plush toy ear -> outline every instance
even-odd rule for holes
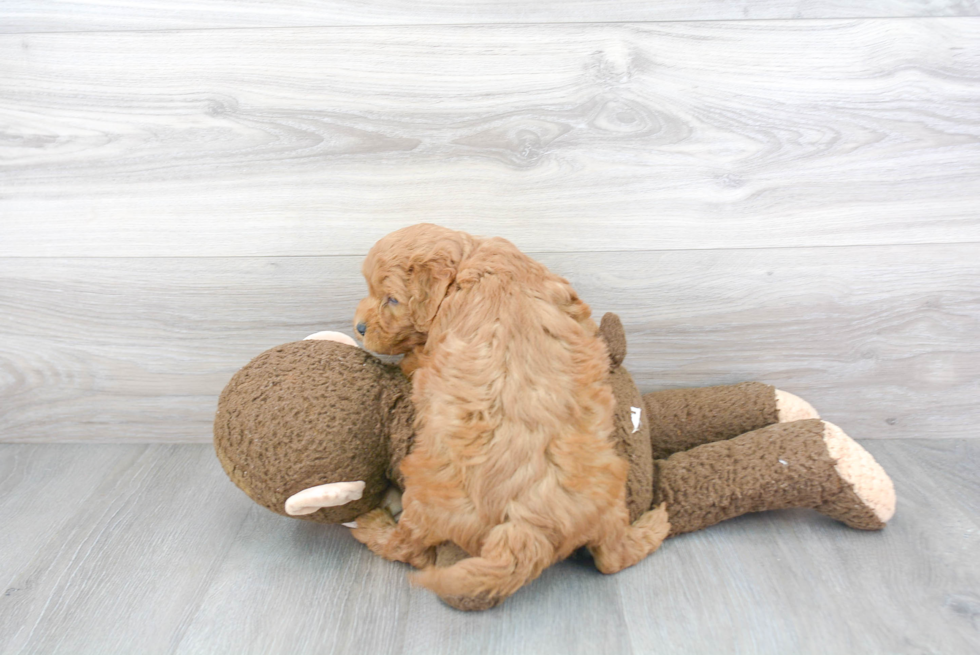
[[[360,348],[357,342],[352,338],[344,333],[333,331],[321,331],[305,337],[304,340],[324,340],[337,342]]]
[[[307,488],[289,497],[285,502],[285,512],[292,516],[299,516],[313,513],[322,508],[339,506],[361,499],[366,485],[365,481],[352,481],[330,483]]]
[[[601,320],[599,331],[599,336],[605,341],[610,356],[611,364],[611,369],[618,368],[622,363],[626,355],[626,344],[625,331],[620,319],[616,314],[610,312],[605,314]]]
[[[416,331],[426,334],[449,288],[455,279],[457,269],[454,261],[446,255],[439,255],[423,260],[417,257],[410,265],[408,271],[410,297],[409,302],[410,315]]]

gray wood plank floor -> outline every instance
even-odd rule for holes
[[[974,654],[980,645],[980,440],[885,440],[864,443],[895,479],[899,500],[897,516],[881,534],[854,531],[804,510],[753,514],[667,542],[659,552],[632,569],[608,577],[598,574],[587,560],[560,563],[495,611],[476,615],[456,612],[405,581],[406,567],[375,558],[338,526],[320,526],[279,517],[253,504],[225,478],[209,445],[0,445],[0,653],[415,653],[777,653],[913,653]]]

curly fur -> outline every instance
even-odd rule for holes
[[[628,463],[617,455],[609,438],[615,402],[608,382],[609,358],[587,305],[579,299],[569,283],[500,238],[483,239],[425,223],[400,230],[380,240],[366,258],[363,270],[371,293],[359,305],[355,322],[365,324],[364,347],[386,354],[407,353],[402,367],[413,376],[413,399],[417,406],[416,444],[401,465],[405,481],[402,517],[397,525],[376,512],[358,519],[354,535],[380,555],[425,568],[415,581],[445,597],[504,598],[582,545],[590,546],[599,569],[608,574],[629,566],[657,548],[669,529],[663,509],[646,513],[631,528],[625,498]],[[432,568],[432,547],[448,540],[459,545],[474,557],[443,569]]]

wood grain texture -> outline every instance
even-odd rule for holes
[[[309,29],[18,35],[0,36],[0,218],[0,256],[185,256],[362,254],[381,234],[424,219],[512,239],[537,252],[770,247],[980,241],[980,18],[880,20]]]
[[[924,3],[911,0],[771,0],[756,3],[749,0],[714,0],[706,3],[687,0],[620,0],[599,3],[589,0],[479,0],[462,3],[443,0],[385,0],[377,3],[352,0],[251,0],[246,2],[226,0],[168,0],[161,2],[86,0],[67,2],[52,0],[5,0],[0,3],[0,33],[39,32],[68,32],[102,30],[137,30],[410,24],[551,23],[829,18],[980,16],[980,5],[974,0],[932,0]]]
[[[109,471],[128,464],[145,447],[139,446],[124,449],[67,447],[57,449],[39,445],[0,448],[0,540],[0,652],[11,652],[10,643],[25,641],[32,624],[28,605],[43,606],[34,595],[42,584],[51,584],[63,571],[51,570],[52,562],[70,560],[78,545],[71,540],[88,527],[75,522],[76,515],[89,509],[87,505]],[[46,544],[49,548],[43,553],[39,552]]]
[[[209,446],[49,445],[0,445],[0,522],[17,527],[17,539],[0,537],[0,567],[7,590],[0,598],[0,653],[134,652],[147,653],[383,653],[401,654],[592,653],[835,654],[872,653],[972,655],[978,646],[977,619],[980,614],[980,527],[975,510],[980,500],[975,472],[980,464],[980,440],[883,440],[864,443],[892,475],[899,495],[898,513],[882,533],[854,531],[810,511],[792,510],[751,515],[673,539],[647,560],[614,576],[601,576],[587,560],[561,562],[497,609],[481,614],[461,613],[441,605],[429,592],[409,586],[406,567],[374,557],[339,526],[314,525],[281,517],[256,506],[226,479]]]
[[[0,385],[4,402],[0,418],[0,440],[42,440],[55,439],[113,441],[203,441],[209,439],[217,395],[236,370],[270,346],[302,338],[321,329],[349,330],[354,308],[366,287],[359,275],[359,258],[216,259],[52,260],[0,259],[3,274],[0,319]]]
[[[10,499],[2,509],[3,518],[20,522],[17,543],[27,547],[17,559],[2,557],[6,587],[0,619],[0,653],[169,652],[181,636],[188,619],[196,614],[203,591],[209,587],[215,568],[235,539],[244,514],[253,508],[237,489],[216,483],[214,453],[209,449],[151,445],[112,450],[71,446],[50,450],[5,449],[0,457],[14,458],[13,468],[39,468],[48,484],[39,486],[36,473],[25,471],[4,496]],[[94,472],[99,472],[98,484],[92,484]],[[43,465],[53,468],[54,476]]]
[[[541,261],[570,280],[598,315],[613,310],[623,317],[629,342],[627,365],[642,390],[763,380],[807,398],[829,419],[857,438],[977,437],[980,353],[980,245],[952,245],[674,252],[538,254]],[[327,328],[350,333],[354,307],[365,291],[358,257],[319,258],[0,259],[0,441],[209,441],[217,395],[234,371],[265,349]]]
[[[803,509],[750,515],[672,541],[656,555],[662,558],[657,570],[685,571],[685,578],[662,577],[655,586],[640,567],[619,574],[619,585],[632,643],[654,644],[665,652],[795,653],[970,653],[980,644],[976,623],[980,601],[980,533],[976,515],[947,500],[954,495],[975,496],[979,491],[975,482],[944,474],[962,457],[966,466],[977,466],[980,441],[889,441],[864,442],[894,480],[899,501],[896,516],[882,533],[862,533],[862,553],[851,547],[855,532]]]

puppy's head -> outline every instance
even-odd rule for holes
[[[473,247],[474,239],[466,234],[430,224],[418,224],[389,234],[376,243],[365,259],[362,269],[369,288],[369,295],[359,303],[354,319],[355,331],[367,349],[384,354],[403,354],[425,343],[429,329],[448,290],[455,278],[461,261]]]

